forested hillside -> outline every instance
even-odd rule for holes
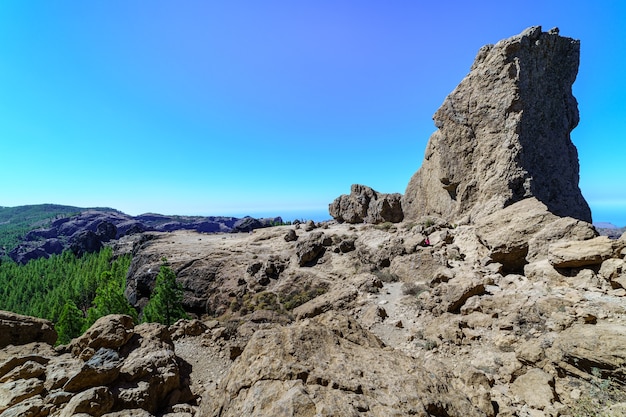
[[[51,204],[41,204],[13,207],[0,207],[0,256],[9,252],[19,243],[22,236],[27,232],[34,228],[47,226],[53,220],[59,217],[65,217],[79,212],[85,209],[70,206]]]
[[[116,313],[131,314],[136,320],[137,314],[124,297],[125,280],[131,259],[129,254],[112,260],[112,248],[104,248],[100,252],[77,257],[70,250],[47,259],[42,258],[20,265],[11,261],[1,261],[0,266],[0,309],[48,319],[54,322],[59,333],[59,342],[64,343],[77,336],[98,318],[107,314]]]

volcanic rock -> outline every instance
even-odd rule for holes
[[[26,316],[4,311],[0,311],[0,349],[9,345],[22,345],[38,341],[44,342],[50,344],[54,344],[57,339],[57,334],[51,322],[47,320]]]
[[[489,255],[492,260],[502,264],[507,271],[520,271],[529,261],[538,261],[547,258],[550,245],[557,245],[557,241],[562,245],[572,245],[571,241],[580,242],[576,244],[582,246],[587,245],[587,240],[595,237],[597,233],[591,224],[571,218],[561,218],[549,212],[545,204],[532,197],[515,203],[497,212],[484,217],[476,223],[476,234],[480,240],[490,251]]]
[[[193,216],[168,216],[157,214],[146,214],[133,217],[112,209],[87,209],[75,215],[54,220],[48,227],[32,230],[27,233],[20,244],[10,251],[9,255],[14,261],[24,264],[30,260],[62,253],[66,249],[70,249],[78,255],[97,251],[107,242],[115,239],[148,231],[161,231],[192,230],[203,233],[249,232],[255,229],[282,223],[282,218],[278,217],[256,219],[249,217],[239,219],[234,217],[214,216],[207,217]]]
[[[10,345],[0,349],[0,415],[4,417],[15,416],[66,416],[83,415],[100,416],[112,411],[125,411],[118,415],[160,415],[172,405],[183,403],[193,412],[194,397],[190,392],[188,382],[188,368],[185,362],[175,354],[174,345],[166,326],[153,323],[133,326],[131,316],[112,315],[100,318],[84,336],[75,340],[68,346],[55,349],[45,343],[30,343],[19,346]],[[25,331],[24,335],[37,339],[37,334]],[[146,412],[137,414],[128,410],[141,409]]]
[[[600,236],[593,239],[585,241],[573,241],[559,242],[554,244],[549,247],[549,262],[557,268],[578,267],[589,265],[600,265],[603,261],[612,257],[615,250],[615,242],[605,236]]]
[[[363,223],[363,222],[375,224],[386,222],[391,222],[395,223],[403,220],[403,215],[401,201],[402,196],[398,193],[388,194],[380,193],[367,186],[356,184],[352,184],[350,195],[343,195],[334,200],[329,206],[329,213],[335,219],[340,222],[355,223]]]
[[[383,351],[381,342],[353,319],[333,312],[329,312],[313,319],[301,321],[290,327],[257,331],[221,383],[217,395],[203,398],[201,414],[208,416],[252,416],[357,415],[378,416],[401,415],[444,415],[485,416],[461,393],[446,388],[446,375],[433,368],[425,368],[423,364],[397,351]]]
[[[577,103],[572,93],[572,85],[578,72],[580,45],[578,40],[559,36],[557,28],[545,33],[536,25],[518,35],[480,49],[470,72],[447,98],[433,117],[438,130],[429,139],[422,165],[409,182],[402,202],[405,218],[415,220],[421,216],[435,214],[453,220],[464,218],[474,221],[523,199],[533,196],[546,205],[551,213],[591,222],[590,210],[578,187],[579,165],[576,149],[570,139],[570,133],[579,122]]]

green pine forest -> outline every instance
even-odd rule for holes
[[[128,314],[138,323],[137,311],[129,304],[124,295],[127,272],[131,262],[130,254],[113,259],[112,248],[105,247],[100,252],[77,257],[69,250],[60,255],[30,261],[24,266],[8,260],[0,261],[0,309],[26,315],[44,318],[53,321],[59,336],[58,343],[65,344],[85,331],[99,318],[109,314]],[[143,320],[171,324],[178,319],[187,317],[181,306],[182,298],[182,289],[175,279],[175,275],[164,261],[156,281],[155,293],[146,307],[149,312]]]

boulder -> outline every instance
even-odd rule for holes
[[[605,236],[600,236],[593,239],[582,241],[568,241],[555,243],[549,246],[548,253],[550,263],[555,267],[560,268],[572,268],[593,265],[598,265],[613,256],[615,248],[612,240]]]
[[[406,189],[402,203],[405,219],[415,220],[424,215],[436,214],[452,220],[468,217],[474,221],[519,201],[533,196],[546,205],[551,213],[591,222],[590,210],[579,189],[579,165],[577,151],[570,138],[570,132],[578,125],[579,117],[576,100],[572,94],[572,86],[578,71],[580,47],[579,40],[559,36],[557,28],[543,33],[540,26],[528,28],[520,34],[480,49],[469,73],[446,99],[433,117],[438,130],[430,137],[421,166],[411,179]]]
[[[318,232],[314,232],[299,241],[296,246],[296,255],[298,259],[298,264],[301,266],[309,265],[315,262],[325,251],[325,247],[324,243],[326,238],[323,232],[319,231]]]
[[[177,357],[174,351],[174,345],[166,326],[155,323],[145,323],[135,327],[133,336],[120,352],[126,357],[119,370],[120,378],[113,387],[113,391],[121,408],[129,409],[141,408],[153,413],[167,405],[170,399],[170,395],[181,388],[181,374]]]
[[[63,387],[64,391],[69,392],[77,392],[82,391],[88,388],[107,385],[116,380],[120,372],[122,361],[119,355],[116,351],[109,348],[100,348],[75,374],[70,377]]]
[[[481,219],[476,222],[476,234],[482,244],[489,249],[489,255],[492,261],[501,263],[506,271],[521,271],[527,262],[537,262],[548,258],[549,248],[562,241],[574,241],[581,246],[585,246],[590,239],[598,235],[591,224],[570,217],[560,218],[550,212],[547,206],[535,198],[531,197],[520,201]]]
[[[539,369],[533,368],[516,379],[511,386],[511,393],[524,403],[532,408],[542,410],[550,406],[555,402],[556,396],[554,390],[554,377]]]
[[[50,321],[43,319],[21,315],[15,313],[4,311],[0,311],[0,349],[10,345],[22,345],[39,341],[54,345],[58,337],[53,325]]]
[[[23,379],[7,382],[0,384],[0,413],[8,408],[17,404],[29,398],[36,396],[44,391],[44,383],[38,378],[31,378],[27,379]]]
[[[363,223],[363,222],[375,224],[386,222],[398,223],[402,221],[404,217],[402,209],[401,200],[402,196],[398,193],[388,194],[380,193],[367,186],[356,184],[352,184],[350,195],[342,195],[333,201],[329,206],[329,212],[331,216],[339,222],[356,223]]]
[[[134,324],[132,317],[125,315],[109,315],[100,318],[81,336],[71,341],[67,348],[76,356],[81,355],[83,351],[89,348],[91,355],[101,348],[117,349],[125,344],[132,337]]]
[[[94,417],[100,417],[112,409],[114,404],[114,397],[107,387],[102,386],[100,387],[95,387],[75,395],[59,415],[59,417],[68,417],[82,414]]]
[[[577,324],[567,329],[559,334],[554,344],[557,353],[556,362],[567,372],[583,371],[589,375],[596,375],[605,378],[609,377],[622,383],[626,382],[626,326],[620,324],[604,323],[598,323],[597,325],[585,324]]]
[[[535,198],[527,198],[504,209],[480,219],[476,224],[476,233],[480,241],[489,249],[491,259],[503,265],[505,270],[514,271],[521,270],[526,262],[526,257],[529,250],[529,239],[538,232],[548,223],[555,221],[557,217],[548,211],[546,206]]]

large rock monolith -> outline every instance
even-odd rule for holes
[[[438,129],[430,138],[421,167],[410,180],[403,198],[404,219],[416,219],[425,215],[437,215],[452,220],[476,220],[526,198],[536,197],[554,214],[591,222],[590,210],[579,188],[579,165],[577,151],[570,138],[570,132],[578,125],[579,117],[576,100],[572,94],[572,85],[578,72],[580,41],[558,35],[556,28],[544,33],[538,26],[527,29],[518,35],[480,49],[470,72],[446,99],[433,118]]]

